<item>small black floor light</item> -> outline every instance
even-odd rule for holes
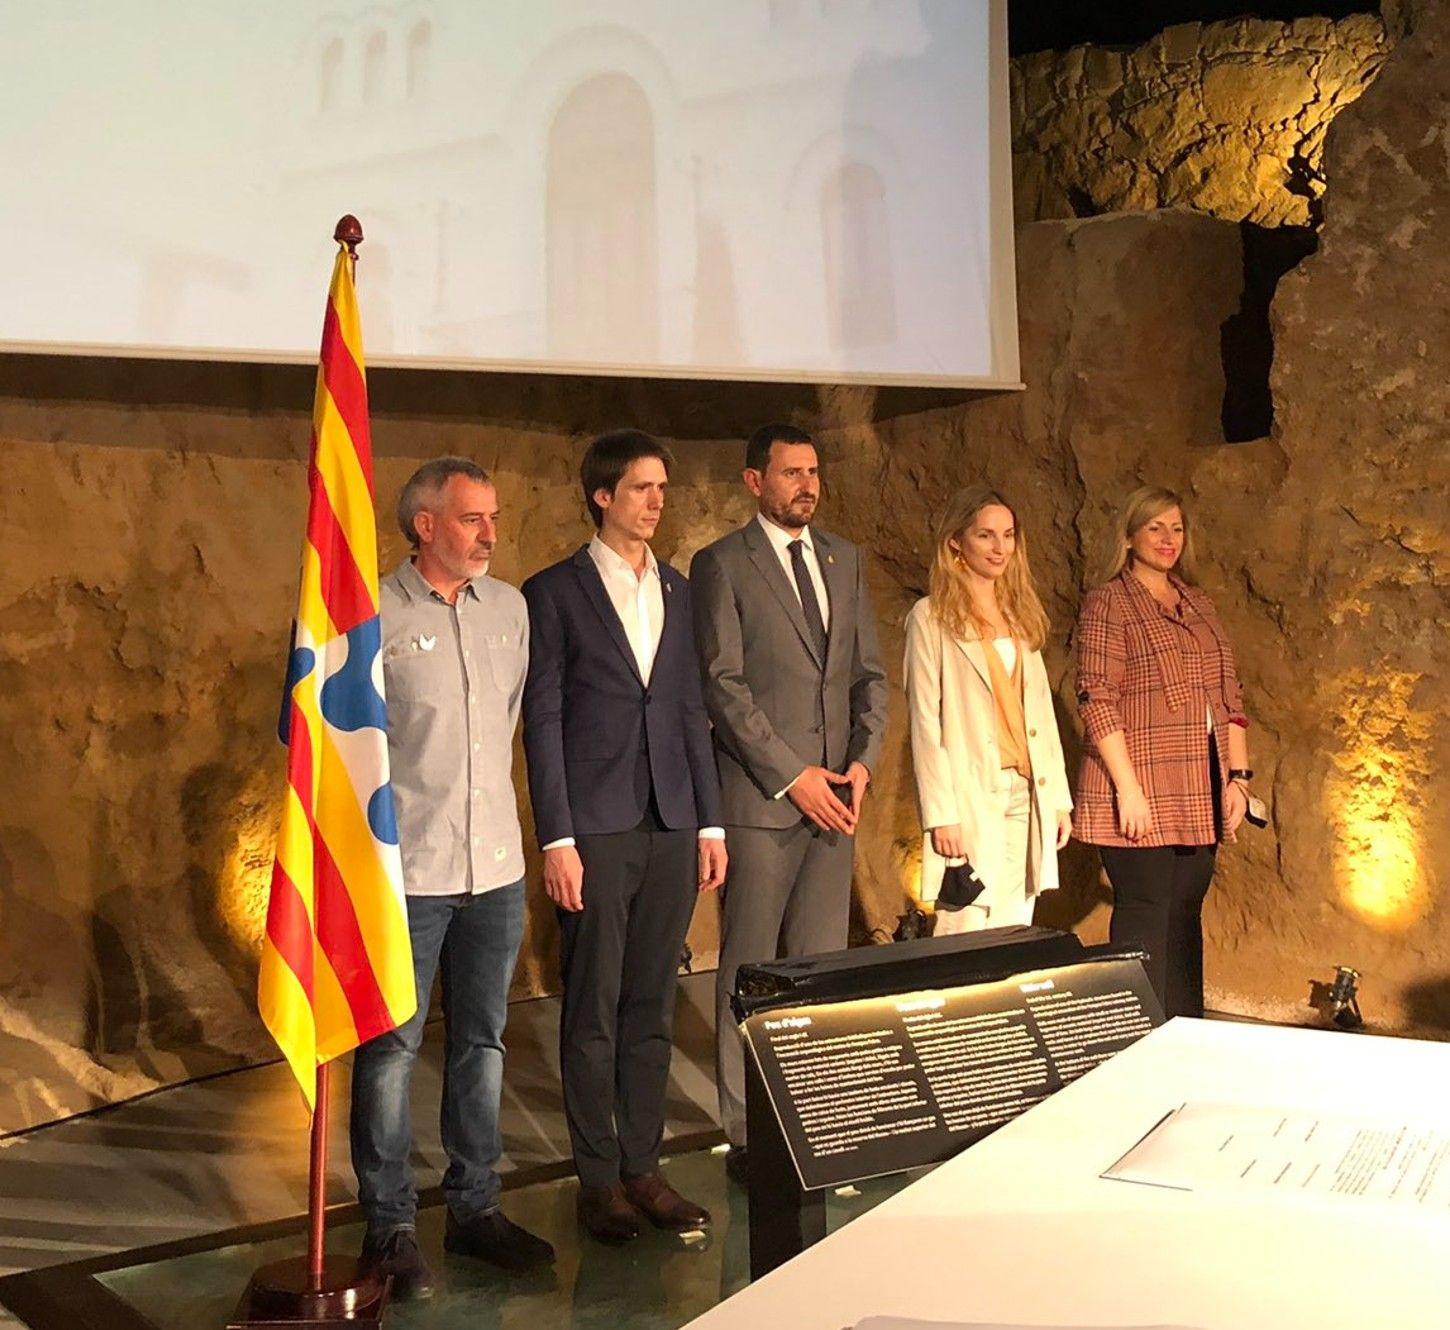
[[[1355,1030],[1362,1027],[1363,1019],[1357,999],[1357,986],[1360,975],[1358,971],[1348,966],[1338,966],[1328,997],[1330,1019],[1338,1027],[1345,1030]]]

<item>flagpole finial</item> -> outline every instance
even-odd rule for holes
[[[363,231],[360,223],[356,217],[350,214],[346,214],[338,220],[333,236],[335,241],[346,246],[351,256],[355,259],[357,246],[364,238]]]

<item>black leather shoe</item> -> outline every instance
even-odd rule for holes
[[[400,1300],[430,1298],[435,1290],[433,1275],[418,1246],[414,1229],[410,1227],[400,1227],[378,1235],[369,1232],[365,1237],[360,1257],[361,1263],[367,1271],[380,1278],[392,1277],[392,1296]]]
[[[742,1186],[748,1186],[749,1178],[749,1161],[747,1147],[730,1145],[725,1156],[725,1168],[728,1178]]]
[[[607,1187],[590,1187],[581,1185],[577,1200],[577,1211],[580,1222],[591,1236],[600,1242],[617,1245],[638,1237],[641,1231],[640,1214],[626,1198],[623,1187],[619,1184]]]
[[[446,1220],[444,1247],[447,1252],[477,1257],[507,1270],[523,1271],[551,1263],[555,1258],[554,1248],[548,1243],[511,1221],[498,1209],[459,1222],[450,1211]]]

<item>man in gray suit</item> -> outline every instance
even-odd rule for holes
[[[760,509],[755,519],[698,552],[691,567],[695,630],[719,766],[731,863],[722,895],[721,951],[717,979],[717,1079],[722,1123],[731,1146],[727,1164],[733,1178],[745,1177],[743,1047],[729,1004],[739,964],[836,950],[846,945],[855,828],[887,719],[887,693],[860,551],[853,544],[811,527],[820,489],[817,453],[810,435],[786,424],[758,429],[747,445],[743,479]]]

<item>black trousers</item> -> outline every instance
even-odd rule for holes
[[[576,838],[583,866],[583,911],[559,911],[563,997],[560,1037],[563,1098],[576,1171],[585,1186],[609,1186],[626,1176],[656,1171],[662,1142],[678,965],[697,896],[696,830],[665,830],[652,810],[636,830]]]
[[[1203,953],[1201,913],[1214,871],[1216,845],[1200,846],[1128,847],[1099,846],[1099,851],[1114,891],[1109,938],[1115,943],[1138,944],[1148,952],[1147,973],[1168,1018],[1178,1015],[1203,1016]]]

